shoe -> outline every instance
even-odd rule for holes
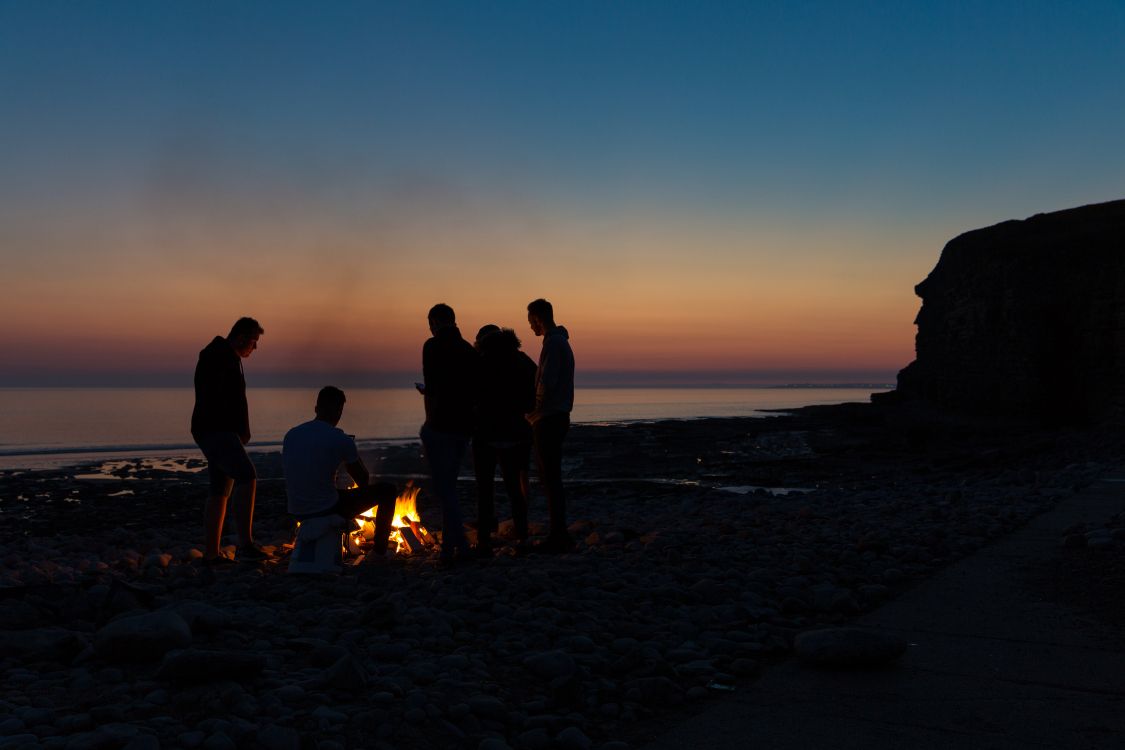
[[[271,555],[264,550],[259,544],[253,544],[249,546],[239,546],[236,552],[236,560],[240,562],[258,562],[273,559]]]
[[[201,564],[206,567],[220,567],[235,564],[236,560],[220,555],[210,558],[205,557],[200,559]]]
[[[491,542],[487,541],[477,544],[473,549],[473,555],[478,558],[483,559],[491,559],[494,555],[495,550]]]

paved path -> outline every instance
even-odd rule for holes
[[[856,621],[857,625],[902,634],[912,645],[896,667],[872,672],[826,672],[803,667],[793,660],[766,671],[761,679],[669,731],[648,746],[647,750],[762,748],[904,749],[955,748],[1023,750],[1030,748],[1125,748],[1125,636],[1058,602],[1047,600],[1027,580],[1026,571],[1047,559],[1058,547],[1062,529],[1082,520],[1099,524],[1125,507],[1125,467],[1033,520],[1029,525],[952,566],[892,602]]]

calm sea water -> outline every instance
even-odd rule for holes
[[[0,389],[0,468],[39,468],[83,461],[94,455],[106,458],[157,454],[173,456],[198,453],[188,432],[194,392],[189,388],[132,389],[95,388]],[[868,400],[873,388],[801,388],[646,388],[578,389],[572,419],[576,422],[614,422],[760,415],[760,410]],[[361,441],[415,439],[423,417],[422,399],[414,389],[347,389],[348,401],[340,427]],[[290,427],[313,417],[316,389],[249,389],[252,436],[251,449],[274,450]]]

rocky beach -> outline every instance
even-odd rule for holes
[[[260,454],[256,536],[279,554],[276,562],[203,567],[199,561],[205,480],[200,461],[115,461],[51,471],[5,471],[0,489],[0,748],[464,748],[532,750],[636,747],[676,721],[750,682],[773,663],[793,656],[795,639],[805,631],[847,624],[950,563],[999,538],[1106,473],[1120,457],[1121,439],[1097,433],[923,417],[878,405],[848,404],[768,417],[575,426],[568,437],[566,465],[574,554],[526,554],[509,545],[490,558],[442,570],[435,553],[399,554],[378,565],[347,568],[341,576],[287,576],[285,556],[293,536],[277,454]],[[1118,515],[1097,528],[1059,529],[1059,562],[1034,574],[1093,602],[1092,617],[1119,617],[1095,579],[1099,560],[1118,574],[1125,544],[1125,519]],[[435,530],[441,516],[426,490],[419,445],[380,445],[364,455],[374,473],[393,482],[420,481],[419,514]],[[475,518],[473,481],[459,483],[466,517]],[[545,502],[533,486],[532,520],[545,521]],[[503,519],[506,502],[498,486],[498,509]]]

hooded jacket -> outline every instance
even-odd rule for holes
[[[535,409],[531,416],[533,423],[546,416],[557,414],[569,414],[573,408],[575,363],[567,329],[562,326],[557,326],[544,334],[536,378],[536,396]]]
[[[240,436],[249,434],[248,405],[246,395],[246,386],[240,356],[225,338],[217,336],[200,352],[194,378],[195,402],[191,423],[191,430],[193,437],[216,432],[232,432]]]

